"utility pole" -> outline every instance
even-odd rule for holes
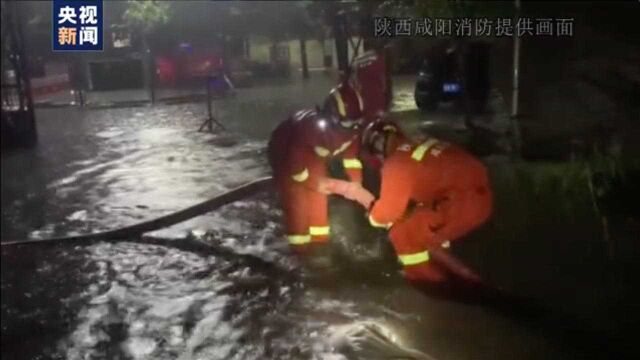
[[[520,74],[520,60],[521,38],[514,33],[513,71],[511,115],[514,143],[514,150],[516,155],[520,157],[522,144],[521,141],[521,136],[519,120],[519,96]],[[521,12],[521,0],[515,0],[515,22],[517,22]]]
[[[309,79],[309,72],[307,55],[306,42],[306,34],[302,34],[299,39],[300,47],[301,62],[302,70],[302,75],[303,79]]]
[[[15,23],[17,32],[18,52],[22,69],[23,85],[26,109],[28,111],[30,120],[32,124],[34,141],[37,139],[37,135],[34,112],[30,78],[31,78],[29,70],[29,64],[26,57],[26,53],[24,36],[22,24],[23,15],[19,6],[16,2],[15,7]]]
[[[519,36],[514,36],[513,70],[512,98],[511,116],[514,117],[518,116],[519,79],[520,52],[521,40]],[[515,13],[516,21],[520,15],[521,5],[520,0],[515,0]]]

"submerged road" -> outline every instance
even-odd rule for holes
[[[380,262],[389,251],[382,237],[348,236],[354,233],[344,219],[355,214],[347,202],[332,201],[335,236],[339,249],[353,260],[347,272],[313,274],[302,268],[289,254],[281,237],[280,212],[273,194],[262,193],[204,216],[146,235],[147,243],[122,242],[40,248],[21,247],[2,250],[2,357],[17,359],[382,359],[571,359],[576,352],[552,337],[483,308],[429,298],[407,286],[397,274],[393,262]],[[230,132],[211,134],[196,132],[205,115],[204,104],[162,105],[151,107],[95,110],[68,108],[38,110],[40,145],[35,149],[2,154],[2,239],[45,238],[113,229],[164,215],[191,205],[269,173],[264,152],[266,137],[272,128],[292,110],[320,101],[333,81],[320,77],[309,83],[285,85],[275,89],[242,89],[237,98],[219,102],[218,115]],[[506,272],[529,274],[507,276],[515,283],[535,276],[515,265],[503,267],[511,259],[483,269],[493,279],[504,280],[506,275],[495,275],[496,265]],[[397,93],[396,110],[411,111],[406,91]],[[485,248],[498,224],[479,234],[476,243]],[[474,247],[463,249],[476,264],[487,251]],[[210,249],[206,251],[179,245],[187,238]],[[432,125],[413,119],[405,124],[418,130]],[[456,122],[459,116],[441,113],[442,120]]]

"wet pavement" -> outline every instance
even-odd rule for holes
[[[284,244],[278,206],[273,194],[263,193],[226,206],[217,211],[150,234],[137,242],[96,243],[85,246],[21,247],[2,249],[2,357],[17,359],[376,359],[535,359],[574,358],[575,351],[552,336],[479,306],[459,304],[427,297],[406,285],[388,258],[388,249],[375,239],[350,230],[341,214],[355,211],[346,201],[331,201],[339,251],[355,260],[344,271],[316,274],[300,266]],[[320,102],[333,82],[331,78],[318,77],[309,82],[263,88],[241,89],[237,97],[216,102],[216,114],[229,130],[218,134],[196,132],[205,115],[204,104],[158,105],[151,107],[94,110],[73,108],[37,110],[40,139],[38,148],[2,154],[2,239],[40,238],[112,229],[160,216],[183,208],[269,173],[264,152],[268,132],[291,111]],[[492,280],[524,294],[535,293],[553,275],[553,268],[536,273],[520,269],[530,263],[517,264],[535,251],[543,257],[548,248],[527,243],[521,236],[528,228],[496,220],[456,250]],[[395,107],[404,126],[468,139],[457,114],[444,111],[426,118],[412,107],[410,79],[406,79],[398,92]],[[499,181],[509,182],[517,175],[507,162],[508,142],[496,135],[500,155],[488,159]],[[505,116],[495,116],[485,121],[493,132],[507,134]],[[547,288],[547,298],[554,298],[574,280],[568,273],[568,280]],[[519,195],[513,183],[499,202],[503,206]],[[564,230],[584,227],[581,219]],[[519,222],[529,214],[517,210]],[[501,98],[494,96],[493,105],[500,107]],[[497,215],[515,211],[502,207]],[[597,245],[600,240],[596,235],[590,241]]]

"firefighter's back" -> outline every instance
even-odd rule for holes
[[[403,163],[414,168],[406,173],[415,175],[414,200],[419,201],[426,201],[444,194],[453,190],[463,190],[478,187],[488,187],[489,182],[486,168],[482,162],[464,149],[456,145],[444,142],[439,142],[432,146],[420,156],[420,145],[413,148],[411,152],[405,154]]]
[[[315,115],[315,111],[310,109],[298,111],[279,124],[271,134],[267,149],[268,153],[268,159],[275,176],[279,172],[286,163],[290,152],[290,147],[294,139],[302,135],[303,128],[302,124],[306,121],[308,122],[311,117]]]

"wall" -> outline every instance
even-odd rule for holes
[[[265,63],[269,61],[269,50],[272,44],[268,38],[260,36],[251,36],[249,39],[249,60]],[[324,69],[323,59],[324,55],[323,50],[323,44],[319,41],[315,39],[311,39],[306,41],[308,66],[310,70],[320,69]],[[293,69],[301,69],[300,43],[298,39],[280,42],[279,44],[286,44],[289,46],[290,58],[290,62]],[[331,44],[330,48],[332,57],[332,68],[337,70],[337,64],[334,38],[326,40]],[[349,43],[349,57],[353,55],[354,51],[353,47]],[[353,38],[354,44],[358,38]],[[362,45],[360,45],[360,52],[362,52]]]

